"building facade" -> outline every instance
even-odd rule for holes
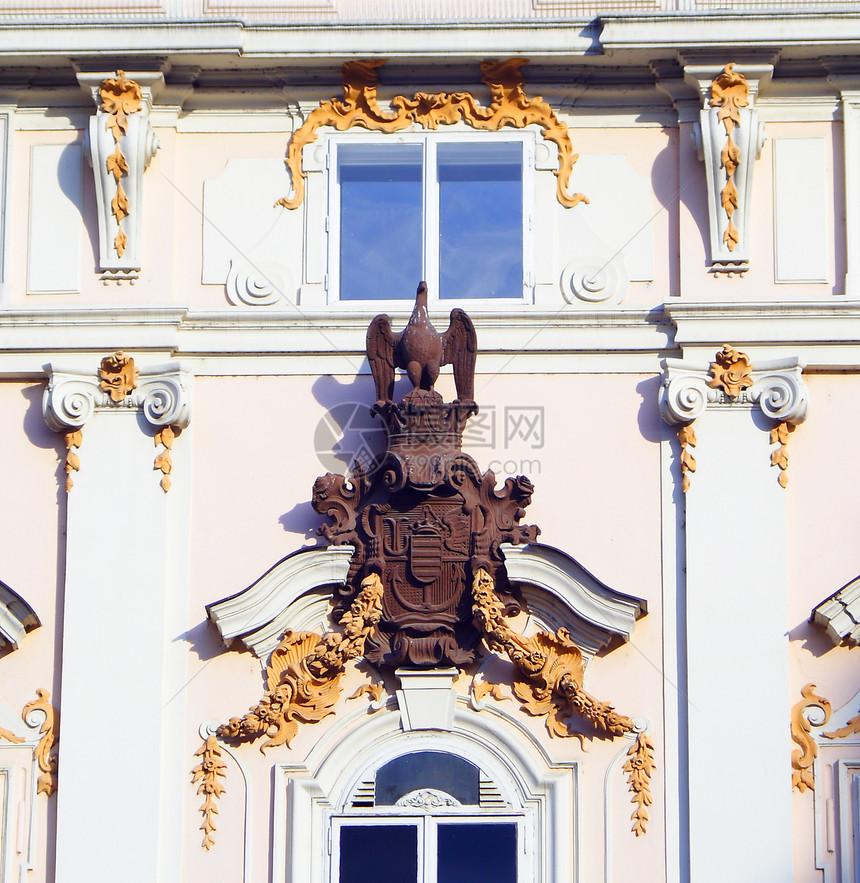
[[[0,402],[5,523],[0,540],[0,882],[205,880],[248,883],[666,881],[828,881],[859,880],[860,696],[854,658],[858,652],[860,468],[848,451],[860,424],[860,162],[860,13],[830,4],[611,4],[508,0],[503,3],[227,0],[46,3],[0,7]]]

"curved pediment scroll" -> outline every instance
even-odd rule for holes
[[[484,131],[498,131],[505,127],[522,128],[533,124],[541,127],[544,140],[553,142],[558,147],[559,163],[556,172],[558,201],[567,208],[589,201],[582,193],[569,193],[570,176],[578,155],[574,154],[567,125],[558,119],[549,105],[540,97],[529,98],[524,91],[525,82],[521,69],[525,59],[481,62],[482,80],[490,89],[492,103],[483,107],[470,92],[440,93],[417,92],[411,99],[399,94],[390,101],[393,112],[386,112],[378,105],[377,90],[379,83],[378,70],[385,60],[361,60],[346,62],[342,69],[344,98],[323,101],[308,116],[303,124],[293,135],[288,149],[286,164],[292,178],[293,194],[274,203],[289,209],[297,209],[304,201],[305,185],[302,164],[302,149],[317,140],[319,128],[328,127],[342,132],[357,126],[374,132],[395,133],[416,125],[433,130],[462,121],[476,129]]]

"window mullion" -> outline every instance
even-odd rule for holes
[[[439,299],[440,276],[439,271],[439,192],[436,151],[437,138],[425,137],[424,170],[424,272],[429,288],[429,299],[435,301]]]
[[[423,862],[419,862],[420,873],[418,878],[424,883],[437,883],[438,867],[437,822],[432,816],[425,816],[423,820],[423,831],[422,844],[424,853]]]

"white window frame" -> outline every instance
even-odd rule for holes
[[[533,883],[532,869],[526,861],[527,839],[526,816],[521,812],[502,813],[484,810],[477,806],[439,807],[428,813],[416,813],[414,809],[391,807],[389,811],[379,807],[358,810],[346,815],[331,815],[331,838],[330,883],[339,883],[340,849],[340,831],[342,827],[385,825],[395,824],[418,827],[418,883],[434,883],[437,879],[437,837],[439,824],[459,820],[461,824],[516,824],[516,837],[517,883]]]
[[[326,272],[324,282],[328,306],[352,311],[379,308],[393,312],[411,310],[414,291],[402,299],[340,300],[340,190],[338,180],[338,148],[343,145],[366,145],[395,146],[399,144],[417,144],[423,147],[423,203],[422,207],[424,256],[423,278],[428,284],[428,303],[435,309],[461,307],[474,312],[498,312],[501,307],[515,307],[534,303],[535,273],[535,133],[528,130],[515,130],[492,133],[468,131],[437,131],[390,134],[356,133],[330,136],[327,143],[326,168],[328,173],[326,231]],[[436,177],[436,149],[440,143],[485,143],[489,137],[497,143],[520,143],[522,150],[523,295],[519,298],[439,298],[439,248],[433,241],[434,236],[438,241],[438,181]]]

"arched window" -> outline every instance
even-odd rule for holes
[[[462,883],[517,883],[528,875],[519,872],[525,853],[524,813],[506,802],[496,786],[476,764],[456,755],[432,749],[404,754],[382,765],[356,788],[346,814],[332,815],[332,856],[331,879],[334,883]]]

